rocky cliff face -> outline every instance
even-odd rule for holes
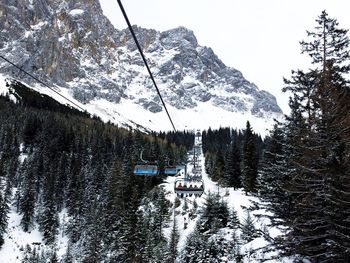
[[[0,53],[47,82],[69,89],[73,97],[84,103],[99,99],[105,99],[110,102],[119,103],[123,100],[128,100],[153,113],[162,111],[162,107],[133,40],[128,29],[119,31],[115,29],[103,14],[98,0],[2,0],[0,4],[0,27],[2,31],[0,38]],[[199,46],[193,32],[183,27],[177,28],[163,32],[135,27],[135,31],[166,103],[178,109],[195,109],[199,104],[206,103],[230,112],[248,113],[260,118],[266,118],[272,114],[280,114],[281,111],[272,95],[259,89],[252,83],[246,80],[238,70],[226,66],[215,54],[211,48]],[[24,79],[28,82],[34,82],[3,61],[0,61],[0,72]]]

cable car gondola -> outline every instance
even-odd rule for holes
[[[174,166],[169,166],[165,167],[164,172],[165,175],[170,176],[174,176],[179,172],[186,169],[185,165],[178,165]]]
[[[164,174],[167,176],[174,176],[183,169],[186,170],[186,166],[184,165],[179,165],[181,164],[175,165],[169,165],[169,158],[168,160],[168,164],[164,169]]]
[[[138,164],[140,165],[136,165],[134,169],[134,175],[138,175],[143,176],[141,175],[148,176],[155,176],[159,174],[159,170],[157,165],[145,164]]]
[[[178,170],[176,166],[167,166],[166,168],[165,166],[164,173],[167,176],[173,176],[177,174],[178,172]]]
[[[174,188],[175,193],[180,196],[192,196],[192,195],[200,197],[204,192],[204,184],[203,180],[193,181],[186,178],[181,178],[183,179],[178,179],[175,181]]]
[[[143,153],[143,149],[140,154],[140,159],[142,163],[140,164],[135,165],[134,170],[134,175],[141,176],[155,176],[159,175],[159,169],[157,163],[153,163],[151,164],[150,162],[146,161],[142,158]]]
[[[192,173],[196,174],[194,173],[201,173],[202,172],[202,168],[199,166],[195,166],[194,168],[193,166]]]
[[[190,181],[198,181],[202,180],[202,177],[201,173],[196,173],[188,175],[187,180]]]

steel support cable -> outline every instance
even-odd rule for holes
[[[146,59],[144,55],[140,45],[137,39],[133,29],[131,25],[127,15],[123,6],[121,2],[121,0],[117,0],[120,8],[122,12],[129,29],[137,46],[137,47],[145,65],[153,83],[157,91],[159,97],[166,112],[169,119],[174,130],[175,131],[176,131],[175,127],[168,111],[164,101],[159,90],[157,85],[155,81],[152,73],[149,67]]]
[[[13,66],[21,71],[35,80],[51,90],[71,103],[75,106],[82,110],[84,112],[86,112],[86,110],[81,107],[74,102],[57,91],[52,88],[47,84],[42,81],[30,73],[29,73],[6,58],[4,56],[0,55],[0,59],[1,58]]]

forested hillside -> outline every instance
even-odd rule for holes
[[[140,151],[144,149],[143,158],[152,161],[160,160],[159,166],[164,167],[167,158],[179,161],[184,160],[187,151],[186,146],[187,137],[193,138],[193,134],[187,133],[181,136],[172,135],[166,140],[136,132],[120,129],[110,124],[105,124],[98,120],[85,117],[70,109],[52,107],[50,111],[40,103],[34,103],[35,95],[32,95],[29,107],[27,102],[14,103],[6,97],[0,97],[0,178],[1,182],[0,217],[0,245],[4,242],[3,236],[7,229],[7,222],[10,206],[14,205],[21,218],[22,231],[30,232],[38,225],[46,245],[54,245],[60,225],[58,215],[64,209],[68,217],[65,233],[69,238],[69,249],[64,257],[70,262],[67,258],[75,258],[85,262],[98,262],[103,258],[108,258],[112,262],[121,262],[131,258],[144,258],[145,254],[140,255],[140,247],[144,247],[145,239],[150,237],[145,226],[148,215],[138,212],[142,199],[149,198],[160,212],[155,214],[161,217],[167,213],[168,204],[162,198],[162,190],[150,192],[162,179],[142,177],[136,178],[133,173],[134,165],[139,161]],[[39,253],[29,249],[23,258],[39,257]],[[46,251],[41,257],[46,258],[55,258],[54,249]],[[179,146],[172,144],[172,138]],[[161,227],[154,221],[154,227]],[[155,242],[148,246],[158,246]]]
[[[11,93],[0,97],[0,249],[8,249],[3,255],[13,253],[12,262],[38,263],[55,262],[65,263],[134,262],[160,263],[167,262],[195,263],[204,262],[312,262],[349,262],[350,254],[350,87],[349,81],[350,63],[349,39],[346,30],[339,28],[337,21],[324,12],[316,19],[316,26],[301,43],[302,52],[310,56],[313,67],[306,71],[296,70],[285,81],[284,91],[290,92],[290,112],[282,123],[277,121],[269,137],[262,138],[247,120],[245,130],[235,130],[230,128],[210,129],[202,132],[184,131],[144,134],[136,130],[123,129],[56,102],[29,89],[18,82],[12,82]],[[160,167],[160,176],[134,176],[134,167],[142,159]],[[170,163],[178,164],[188,163],[188,170],[181,168],[175,176],[163,177],[164,168]],[[24,240],[34,234],[39,236],[38,241]],[[194,194],[194,183],[200,185]],[[180,180],[184,184],[180,188],[176,183]],[[186,176],[179,180],[180,173]]]

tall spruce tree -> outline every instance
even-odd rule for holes
[[[269,216],[273,225],[277,225],[281,224],[281,220],[284,221],[289,219],[291,207],[291,198],[289,193],[285,189],[287,184],[291,178],[289,170],[288,171],[286,163],[287,153],[287,149],[284,147],[285,143],[285,137],[282,128],[282,124],[276,123],[272,132],[270,138],[267,148],[264,153],[261,170],[259,172],[259,176],[258,180],[259,186],[259,193],[263,200],[265,209],[273,212],[271,216]]]
[[[243,148],[243,161],[242,180],[242,184],[244,189],[246,193],[250,192],[255,192],[257,187],[258,160],[258,156],[256,151],[255,138],[251,127],[249,121],[247,121],[245,133],[245,136]]]
[[[3,193],[4,192],[1,186],[2,184],[2,179],[0,176],[0,248],[4,243],[4,239],[3,237],[6,231],[7,227],[8,213],[7,215],[6,202],[5,197]]]
[[[21,220],[21,224],[25,232],[29,231],[32,226],[33,226],[34,220],[34,211],[36,200],[35,177],[33,169],[26,161],[23,165],[27,168],[26,169],[24,173],[23,183],[21,187],[20,200],[20,213],[23,215]]]
[[[54,187],[55,183],[55,176],[56,172],[52,165],[50,170],[46,176],[44,187],[44,193],[43,195],[44,199],[43,210],[38,221],[39,223],[39,227],[43,234],[44,238],[46,244],[53,244],[55,240],[58,230],[59,222],[56,204],[55,195],[55,191]]]
[[[232,187],[235,189],[241,187],[241,158],[239,148],[238,148],[236,140],[232,142],[225,155],[224,169],[222,181],[225,186]]]
[[[313,262],[346,262],[350,255],[350,229],[349,225],[350,211],[349,205],[350,201],[349,168],[349,133],[344,125],[349,122],[349,113],[342,110],[349,108],[349,87],[345,76],[349,71],[349,39],[346,34],[347,30],[339,29],[336,19],[329,18],[325,11],[316,19],[317,25],[313,32],[308,32],[309,40],[301,42],[302,51],[310,56],[315,67],[306,73],[301,71],[293,72],[292,79],[287,81],[284,89],[293,92],[293,98],[290,105],[294,108],[297,104],[299,114],[292,115],[287,119],[286,130],[286,137],[291,134],[287,140],[286,149],[293,149],[294,153],[287,156],[287,164],[292,175],[287,188],[293,198],[293,209],[290,220],[291,231],[285,241],[289,249],[294,253],[309,257]],[[292,129],[299,131],[294,134],[290,133]]]

